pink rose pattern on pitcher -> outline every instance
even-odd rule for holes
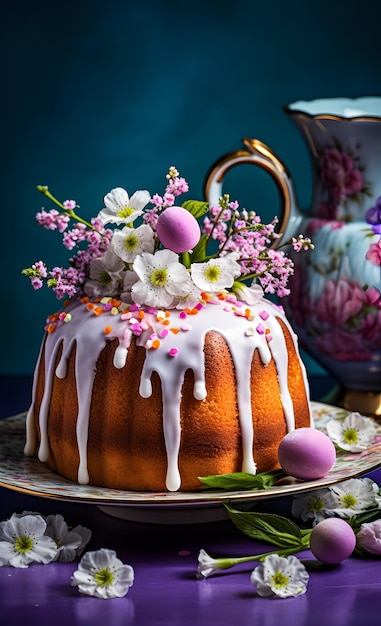
[[[345,221],[352,221],[354,216],[349,213],[347,199],[362,205],[365,196],[371,196],[369,182],[364,179],[363,168],[356,155],[342,150],[338,142],[335,140],[335,147],[326,148],[322,153],[319,160],[320,176],[321,183],[328,197],[321,200],[317,209],[317,216],[329,219],[342,219]]]
[[[298,263],[298,270],[292,278],[287,309],[291,310],[294,321],[314,344],[318,353],[338,362],[360,362],[370,360],[375,349],[381,350],[381,294],[379,288],[353,279],[351,270],[347,268],[348,240],[351,236],[344,232],[357,217],[353,212],[354,204],[363,210],[372,187],[365,178],[365,172],[356,156],[343,151],[335,141],[335,147],[329,147],[322,151],[318,160],[318,174],[322,190],[315,215],[308,220],[307,233],[314,241],[318,259],[312,255],[305,265]],[[381,237],[374,243],[374,234],[381,234],[381,196],[374,205],[367,210],[366,217],[369,226],[357,222],[358,231],[363,231],[363,240],[367,241],[359,263],[364,265],[362,275],[366,276],[369,272],[365,266],[371,264],[381,269]],[[333,231],[343,230],[343,238],[333,236]],[[374,284],[380,284],[380,277]],[[324,260],[320,257],[324,250]]]

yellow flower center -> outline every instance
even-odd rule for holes
[[[309,506],[310,511],[314,512],[318,512],[324,509],[324,501],[319,498],[315,498],[314,500],[310,501]]]
[[[105,286],[107,285],[111,282],[111,278],[107,271],[105,269],[101,274],[99,278],[99,282],[100,284]]]
[[[166,285],[168,281],[168,273],[167,268],[156,268],[152,273],[150,277],[150,281],[152,286],[157,287],[161,287]]]
[[[210,265],[206,268],[205,275],[206,279],[210,282],[216,282],[221,274],[221,270],[219,266],[217,265]]]
[[[358,433],[356,429],[354,428],[348,428],[343,432],[344,441],[349,444],[356,444],[358,441]]]
[[[130,217],[134,212],[135,210],[131,207],[127,205],[117,210],[116,216],[124,219]]]
[[[277,588],[281,588],[286,587],[289,581],[289,577],[281,571],[277,571],[271,578],[273,586]]]
[[[21,536],[16,539],[14,547],[19,554],[24,554],[28,552],[32,549],[33,545],[33,541],[30,537],[26,536]]]
[[[351,494],[345,494],[341,499],[341,501],[344,507],[347,508],[352,508],[357,503],[357,499]]]
[[[104,569],[97,571],[94,576],[96,584],[99,586],[108,586],[112,583],[114,579],[114,575],[112,573],[109,568],[104,568]]]
[[[124,241],[124,245],[126,250],[129,252],[133,252],[137,247],[138,246],[139,240],[135,233],[132,232],[132,233],[127,236]]]

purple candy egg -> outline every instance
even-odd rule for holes
[[[188,211],[181,207],[173,206],[165,209],[160,215],[157,221],[156,230],[158,238],[164,247],[177,253],[180,253],[192,250],[198,242],[201,236],[199,224],[194,216]]]
[[[310,547],[311,551],[317,559],[323,563],[330,564],[337,564],[348,558],[352,554],[356,544],[356,536],[351,526],[345,520],[338,518],[332,517],[321,521],[313,528],[310,538]]]
[[[279,446],[278,453],[279,462],[283,470],[288,474],[294,477],[304,480],[313,480],[324,477],[331,469],[335,463],[336,455],[336,451],[334,445],[327,435],[317,429],[311,428],[299,428],[290,432],[284,437]]]

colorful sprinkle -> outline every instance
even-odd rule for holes
[[[112,330],[112,327],[110,326],[106,326],[104,329],[104,334],[110,334]]]
[[[185,319],[187,318],[187,314],[186,311],[181,311],[179,315],[180,319]]]
[[[113,315],[117,315],[119,313],[119,309],[117,307],[113,306],[110,312]]]
[[[177,356],[177,355],[179,351],[177,347],[175,347],[171,348],[168,352],[169,356],[173,357]]]
[[[261,335],[265,334],[265,328],[262,324],[258,324],[258,326],[256,328],[257,333]]]
[[[231,293],[227,293],[229,294],[222,294],[226,297],[222,298],[225,299],[229,302],[233,302],[236,303],[237,301],[237,299],[235,295]]]
[[[191,330],[192,327],[191,324],[184,324],[182,325],[181,326],[181,330],[186,332]]]
[[[259,314],[261,318],[261,319],[266,320],[269,318],[269,314],[266,310],[262,310]]]
[[[159,335],[161,338],[165,338],[169,333],[169,330],[167,328],[163,328],[160,332]]]
[[[176,335],[177,334],[180,332],[180,329],[176,327],[171,327],[169,330],[174,334]]]

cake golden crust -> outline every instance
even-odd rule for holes
[[[244,374],[238,373],[226,338],[217,330],[207,330],[203,342],[206,396],[202,400],[194,398],[195,374],[190,366],[184,373],[179,410],[180,436],[178,455],[178,468],[181,479],[180,490],[191,491],[200,488],[199,476],[237,472],[242,470],[243,458],[242,423],[237,394],[237,383],[240,378],[247,377],[250,390],[251,417],[253,432],[253,455],[259,472],[279,468],[277,452],[279,444],[289,429],[281,396],[278,367],[274,358],[265,364],[258,348],[253,351],[251,365]],[[90,484],[111,488],[142,491],[163,491],[167,489],[168,454],[163,425],[163,374],[153,370],[151,376],[152,392],[149,397],[141,397],[141,385],[147,350],[134,339],[130,343],[124,367],[115,368],[115,355],[120,341],[115,338],[106,342],[96,361],[94,381],[92,385],[86,448],[86,460]],[[79,409],[78,398],[78,346],[75,342],[67,358],[67,367],[64,378],[53,374],[47,421],[47,436],[49,452],[46,462],[53,470],[71,480],[77,481],[80,458],[77,427]],[[287,352],[287,384],[292,400],[296,427],[310,426],[310,417],[308,395],[304,372],[291,331],[285,322],[277,316],[276,320],[284,339]],[[36,394],[33,411],[37,424],[46,389],[45,370],[46,344],[42,351],[37,377]],[[62,345],[56,355],[53,369],[55,373],[62,359]]]

